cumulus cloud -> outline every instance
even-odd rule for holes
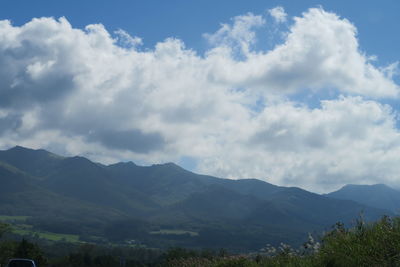
[[[399,86],[393,82],[389,75],[372,65],[367,56],[360,52],[357,39],[355,26],[345,19],[341,19],[335,14],[326,12],[319,8],[314,8],[304,13],[302,17],[295,17],[295,22],[291,27],[284,43],[265,53],[259,53],[252,51],[245,62],[236,61],[222,53],[220,48],[208,52],[217,64],[213,65],[213,77],[232,86],[250,86],[268,94],[275,91],[295,92],[305,88],[311,89],[315,91],[330,88],[335,88],[344,93],[359,94],[376,98],[390,98],[398,96]]]
[[[211,45],[216,46],[223,46],[229,49],[236,49],[240,51],[244,55],[248,55],[251,49],[251,45],[253,45],[256,41],[256,35],[254,31],[256,27],[257,28],[265,24],[265,20],[262,16],[249,13],[248,14],[234,17],[232,20],[233,21],[232,25],[228,24],[222,24],[220,29],[216,32],[212,34],[204,34],[204,37],[208,40]]]
[[[268,10],[268,12],[274,19],[277,23],[281,23],[286,22],[287,18],[287,15],[283,7],[279,6],[276,7]]]
[[[130,34],[125,31],[121,29],[120,29],[114,32],[117,36],[117,40],[118,40],[120,45],[123,46],[130,48],[139,46],[143,44],[143,40],[139,37],[135,36],[132,37]]]
[[[269,51],[256,50],[257,32],[268,26],[263,15],[247,14],[233,18],[230,24],[223,24],[217,32],[204,35],[212,47],[202,55],[186,47],[182,40],[170,38],[160,42],[151,49],[137,50],[142,40],[121,30],[111,35],[101,24],[89,25],[84,29],[76,29],[65,19],[42,18],[33,20],[21,26],[14,26],[8,21],[0,21],[0,85],[0,146],[4,148],[17,144],[45,148],[68,155],[80,154],[105,163],[123,159],[150,163],[176,161],[183,157],[191,157],[197,164],[196,171],[218,176],[236,178],[254,177],[278,184],[299,186],[318,191],[328,191],[347,183],[369,183],[380,182],[400,186],[396,176],[400,169],[397,164],[400,159],[400,138],[397,124],[397,111],[390,106],[381,103],[381,99],[398,99],[399,86],[393,80],[397,70],[397,63],[384,67],[375,67],[369,56],[359,50],[356,27],[352,23],[320,8],[313,8],[295,18],[284,41]],[[322,99],[317,107],[298,99],[296,95],[304,93],[321,96],[328,90],[334,90],[336,98]]]

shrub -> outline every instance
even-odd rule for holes
[[[361,219],[357,221],[356,227],[348,230],[342,224],[338,223],[333,231],[326,234],[323,239],[323,244],[318,256],[324,266],[400,266],[400,218],[392,218],[385,216],[376,223],[367,224]]]

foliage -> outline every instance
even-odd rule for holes
[[[23,239],[16,245],[15,250],[13,256],[15,258],[27,258],[32,259],[40,266],[46,266],[47,264],[47,260],[43,254],[42,250],[40,249],[38,245],[32,243],[24,239]]]
[[[11,230],[11,229],[10,225],[3,223],[0,222],[0,237],[1,239],[4,234],[5,233]]]
[[[16,243],[14,242],[8,241],[4,241],[0,243],[0,265],[3,266],[2,264],[6,264],[10,258],[14,257],[13,256],[16,245]]]
[[[67,254],[63,256],[53,257],[50,261],[51,266],[56,267],[101,267],[120,266],[123,262],[125,267],[150,266],[155,265],[161,255],[160,251],[156,250],[138,248],[122,247],[105,247],[92,244],[84,244],[69,250]]]
[[[400,266],[400,218],[391,218],[386,216],[376,223],[371,224],[367,224],[362,220],[358,220],[356,227],[348,230],[341,224],[337,224],[334,230],[327,234],[323,240],[323,244],[319,256],[322,262],[328,265],[335,266]]]
[[[40,266],[46,266],[48,262],[41,248],[36,244],[30,242],[23,238],[20,242],[14,241],[5,241],[0,243],[0,264],[4,264],[11,258],[27,258],[32,259]]]

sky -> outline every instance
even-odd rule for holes
[[[81,155],[106,164],[121,161],[131,161],[143,165],[167,162],[174,162],[194,172],[228,178],[257,178],[277,185],[301,187],[319,193],[332,191],[346,184],[370,184],[381,183],[400,188],[399,63],[400,36],[398,32],[400,3],[396,1],[324,1],[185,1],[181,0],[165,1],[42,1],[2,0],[0,7],[0,149],[6,149],[18,145],[34,148],[43,148],[62,155]]]

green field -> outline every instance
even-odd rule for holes
[[[42,231],[37,231],[33,229],[33,226],[25,223],[29,216],[18,216],[0,215],[0,222],[8,223],[12,225],[12,233],[24,236],[28,235],[53,241],[78,242],[79,242],[79,235],[65,234],[61,234]]]
[[[15,222],[22,223],[20,222],[24,222],[30,217],[28,216],[14,216],[4,215],[0,215],[0,222],[10,222],[10,223]]]
[[[36,236],[36,235],[40,238],[42,238],[53,241],[61,241],[70,242],[74,243],[79,242],[79,236],[77,235],[59,234],[47,232],[28,230],[30,229],[19,229],[17,228],[12,231],[13,233],[21,235],[29,235]]]
[[[15,228],[12,232],[16,234],[23,235],[28,235],[37,236],[41,238],[53,241],[61,241],[70,242],[74,243],[79,242],[79,237],[78,235],[66,234],[60,234],[48,232],[39,231],[35,231],[27,229],[21,229]]]
[[[198,236],[198,233],[193,231],[181,230],[166,229],[162,229],[158,231],[154,231],[150,232],[150,234],[161,235],[180,235],[189,234],[191,236]]]

